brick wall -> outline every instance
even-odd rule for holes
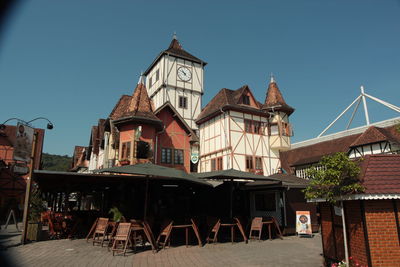
[[[365,240],[364,232],[363,223],[361,212],[361,201],[346,201],[345,204],[346,220],[348,243],[349,255],[355,259],[362,265],[367,265],[368,261]]]
[[[326,203],[321,203],[320,205],[321,221],[322,239],[323,247],[323,252],[324,256],[329,258],[334,259],[336,258],[336,254],[335,239],[334,239],[332,222],[331,209],[330,205]]]
[[[370,201],[365,201],[365,209],[368,234],[372,265],[375,266],[400,266],[400,248],[395,217],[393,201],[391,200],[372,200]],[[399,201],[397,201],[397,205],[399,208]]]

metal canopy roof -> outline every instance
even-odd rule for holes
[[[271,181],[275,181],[280,182],[281,180],[274,178],[261,175],[254,174],[249,172],[245,172],[233,169],[229,169],[227,170],[215,171],[193,174],[197,177],[203,179],[208,179],[227,180],[225,179],[234,180],[254,180]]]
[[[103,173],[113,173],[126,174],[143,175],[151,179],[164,179],[181,180],[209,186],[213,186],[211,184],[181,170],[176,169],[162,166],[149,163],[142,163],[144,164],[128,165],[122,166],[103,169],[96,170],[96,172]]]

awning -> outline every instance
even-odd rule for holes
[[[113,173],[124,174],[143,175],[151,179],[161,179],[166,180],[170,179],[175,180],[180,180],[209,186],[213,186],[211,184],[181,170],[176,169],[162,166],[149,163],[142,163],[144,164],[128,165],[115,167],[103,169],[99,169],[94,172],[101,173]]]
[[[192,174],[201,179],[209,179],[224,180],[245,181],[258,181],[256,180],[265,181],[276,181],[280,182],[280,180],[269,176],[258,175],[253,173],[240,171],[238,170],[233,169],[229,169],[227,170],[215,171],[200,173]]]

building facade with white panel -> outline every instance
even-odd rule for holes
[[[237,169],[238,170],[252,172],[257,174],[270,175],[278,172],[281,166],[279,156],[279,151],[290,149],[290,139],[292,132],[289,117],[295,109],[286,104],[275,81],[271,79],[264,104],[257,101],[252,93],[250,88],[246,85],[236,90],[222,89],[203,109],[196,121],[199,126],[200,138],[200,159],[199,172],[207,172],[217,170]]]

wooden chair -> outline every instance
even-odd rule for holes
[[[94,231],[92,241],[93,239],[93,245],[96,243],[100,243],[102,247],[103,246],[104,240],[107,234],[108,225],[109,219],[107,218],[98,218],[98,222],[97,223]],[[100,239],[101,237],[101,241]]]
[[[206,239],[206,240],[208,244],[211,240],[213,243],[217,242],[217,238],[221,223],[219,218],[211,230],[207,238]]]
[[[243,237],[245,242],[246,242],[247,244],[248,240],[245,234],[244,229],[240,221],[237,217],[234,217],[234,221],[236,222],[237,226]]]
[[[172,228],[173,221],[168,222],[170,223],[165,223],[163,228],[157,239],[156,243],[158,247],[162,247],[164,249],[167,243],[170,245],[169,243],[170,239],[170,236]]]
[[[193,230],[199,242],[199,246],[201,247],[202,245],[202,243],[199,230],[198,227],[193,218],[189,219],[191,220]]]
[[[90,230],[89,231],[89,232],[86,237],[86,241],[88,242],[90,238],[91,237],[92,237],[96,228],[96,226],[98,222],[99,218],[97,218],[92,225]]]
[[[141,242],[143,246],[145,243],[145,231],[144,226],[142,222],[137,220],[132,219],[130,220],[131,226],[131,238],[134,249],[136,252],[136,244],[139,242]]]
[[[256,239],[261,240],[262,227],[263,227],[262,217],[257,217],[253,218],[249,235],[249,239]],[[253,232],[258,232],[258,236],[253,234]]]
[[[108,222],[108,228],[112,228],[106,231],[106,235],[108,240],[107,244],[108,250],[110,246],[112,246],[114,239],[114,238],[116,234],[119,223],[120,222]]]
[[[157,243],[154,237],[154,235],[152,231],[150,226],[147,221],[143,221],[144,231],[146,236],[148,240],[151,245],[153,253],[157,252],[158,248]]]
[[[131,223],[119,223],[118,226],[117,231],[115,235],[113,244],[112,248],[113,256],[115,255],[115,252],[123,252],[124,257],[125,255],[128,244],[132,245],[131,238],[130,240],[131,230]]]

